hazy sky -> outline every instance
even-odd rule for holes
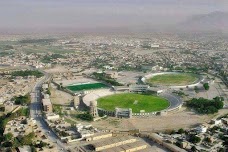
[[[184,20],[189,16],[197,14],[204,14],[216,11],[228,11],[228,0],[0,0],[0,30],[15,30],[19,29],[30,30],[32,29],[37,31],[58,29],[65,28],[80,30],[81,29],[94,29],[103,27],[106,28],[127,27],[125,28],[154,27],[165,26],[175,24]]]

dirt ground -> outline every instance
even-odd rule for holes
[[[54,88],[51,88],[51,94],[50,98],[52,103],[54,104],[67,105],[71,102],[69,101],[72,101],[73,98],[74,97],[69,94],[65,92],[58,90]]]
[[[92,79],[86,78],[82,76],[78,76],[73,79],[71,80],[66,80],[54,81],[59,84],[62,83],[63,86],[67,86],[73,84],[84,83],[88,83],[88,82],[92,83],[96,83],[99,82]]]
[[[7,84],[9,81],[10,80],[4,79],[0,79],[0,84],[1,86]]]
[[[52,73],[57,73],[62,72],[60,73],[67,72],[68,72],[68,69],[66,67],[62,66],[55,66],[54,68],[46,69],[45,72]]]
[[[165,116],[157,116],[141,118],[121,119],[113,118],[109,118],[97,122],[93,122],[93,126],[94,126],[101,129],[116,130],[122,130],[120,131],[126,130],[139,129],[142,131],[162,131],[175,129],[192,127],[198,124],[200,124],[208,122],[213,118],[217,115],[215,115],[198,115],[193,112],[183,109],[183,110],[176,113]],[[228,109],[224,109],[220,111],[218,115],[222,115],[228,113]]]

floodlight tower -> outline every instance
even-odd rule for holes
[[[94,117],[98,117],[97,103],[97,101],[95,100],[93,101],[91,101],[90,104],[90,114]]]

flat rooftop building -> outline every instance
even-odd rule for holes
[[[120,146],[126,144],[132,143],[138,141],[135,138],[127,136],[127,137],[111,138],[104,141],[98,142],[91,145],[94,147],[95,151],[99,151],[104,150],[106,149],[115,147]]]
[[[106,149],[99,152],[133,152],[138,151],[138,152],[142,150],[147,148],[147,144],[143,143],[145,142],[139,141],[138,141],[131,143],[122,145],[120,146],[115,147]]]
[[[86,141],[91,141],[98,140],[106,138],[112,137],[112,133],[108,132],[110,133],[104,132],[100,132],[102,133],[97,133],[90,137],[86,138]]]
[[[52,112],[53,111],[52,106],[52,104],[49,98],[47,99],[42,99],[42,102],[44,111],[48,112]]]

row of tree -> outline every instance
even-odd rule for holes
[[[219,109],[222,109],[224,105],[223,100],[224,102],[224,98],[222,97],[216,97],[211,100],[203,98],[199,98],[199,99],[194,98],[187,102],[187,106],[194,109],[195,110],[199,113],[204,114],[210,114],[217,113]]]
[[[93,117],[89,112],[85,112],[87,113],[77,114],[76,117],[82,120],[89,121],[93,121]]]
[[[16,105],[26,105],[30,104],[30,98],[29,94],[27,94],[23,96],[21,95],[13,98],[10,100],[13,100]]]
[[[104,81],[109,84],[115,86],[122,86],[122,84],[121,84],[114,79],[105,75],[105,73],[99,73],[95,72],[91,75],[94,77],[98,80]]]
[[[20,70],[22,71],[15,71],[11,73],[12,77],[20,76],[24,77],[29,76],[37,76],[35,77],[39,78],[43,76],[43,73],[37,70],[24,70],[26,71]]]

